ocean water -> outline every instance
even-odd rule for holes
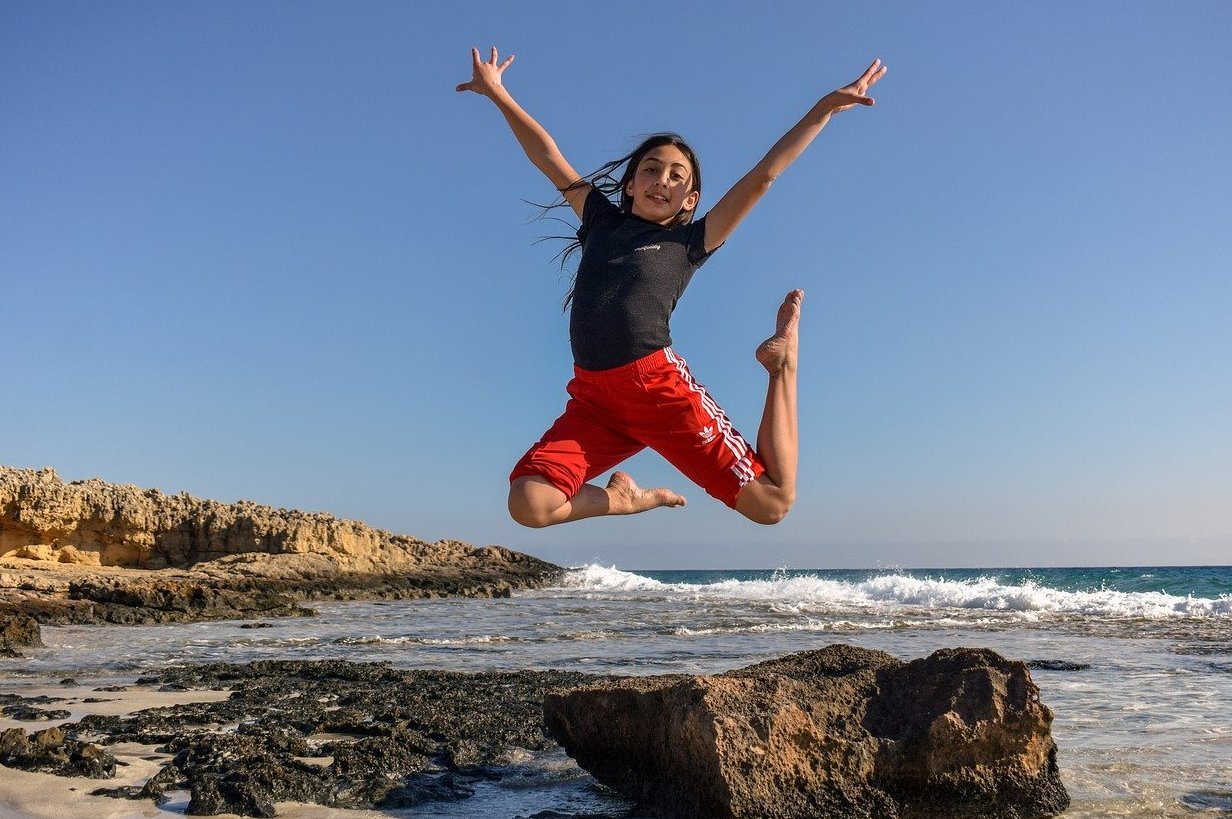
[[[201,662],[328,658],[388,662],[398,667],[472,670],[552,668],[623,674],[716,673],[788,653],[842,643],[883,650],[908,660],[947,646],[986,646],[1014,659],[1039,662],[1032,675],[1056,717],[1053,728],[1064,780],[1074,801],[1067,817],[1153,817],[1232,816],[1232,567],[830,571],[630,571],[593,565],[573,569],[557,587],[524,592],[503,600],[444,600],[316,604],[320,617],[271,620],[269,629],[241,629],[238,621],[135,627],[44,627],[44,647],[24,659],[0,661],[0,690],[15,691],[69,677],[93,683],[125,683],[160,667]],[[525,759],[517,786],[485,784],[468,803],[420,807],[407,816],[514,817],[543,811],[633,817],[628,804],[598,788],[560,752]],[[356,816],[355,812],[304,809],[289,816]]]

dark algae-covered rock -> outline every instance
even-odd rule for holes
[[[572,672],[505,672],[471,673],[395,670],[384,664],[361,664],[338,661],[273,661],[244,664],[213,664],[173,670],[138,681],[143,685],[230,690],[226,699],[145,710],[126,716],[87,716],[61,729],[105,746],[120,742],[146,743],[171,756],[161,771],[141,786],[96,789],[95,794],[160,801],[171,791],[190,792],[189,813],[194,815],[233,814],[271,817],[279,801],[309,802],[338,808],[405,809],[425,803],[469,798],[476,783],[505,777],[514,759],[554,748],[542,722],[542,702],[547,693],[593,683],[599,678]]]
[[[22,728],[13,728],[0,732],[0,764],[11,768],[52,773],[67,776],[79,776],[100,779],[114,776],[116,761],[112,755],[96,745],[71,738],[60,727],[53,727],[27,735]]]
[[[71,712],[64,709],[55,708],[51,709],[36,707],[36,704],[41,705],[56,701],[58,698],[39,697],[31,698],[22,698],[14,695],[0,694],[0,714],[11,719],[22,721],[46,721],[66,719],[71,716]]]
[[[851,818],[902,819],[981,817],[1017,819],[1057,815],[1070,803],[1060,780],[1050,728],[1052,720],[1025,665],[981,649],[951,649],[906,664],[882,652],[833,645],[823,650],[796,654],[718,676],[626,678],[583,689],[547,695],[544,716],[553,736],[594,777],[666,817],[789,819]]]
[[[7,610],[0,605],[0,657],[16,658],[23,656],[18,649],[29,647],[42,647],[41,632],[38,622],[32,617],[14,609]]]

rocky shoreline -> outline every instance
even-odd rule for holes
[[[0,466],[0,656],[13,656],[23,646],[38,645],[38,626],[98,623],[140,624],[314,614],[301,603],[317,600],[400,599],[449,596],[506,597],[516,589],[549,584],[564,574],[562,567],[498,546],[476,547],[452,539],[430,543],[324,514],[274,508],[245,501],[229,504],[95,480],[64,482],[52,469],[26,470]]]
[[[536,773],[532,761],[565,748],[601,782],[614,788],[610,816],[721,817],[752,819],[1039,817],[1056,815],[1068,805],[1049,732],[1051,719],[1025,666],[980,649],[950,649],[908,664],[876,651],[837,645],[710,677],[602,677],[567,671],[459,672],[394,669],[386,664],[337,661],[261,661],[244,664],[215,663],[168,670],[92,695],[103,698],[135,690],[212,693],[213,699],[115,715],[93,714],[31,733],[19,727],[0,732],[0,765],[98,781],[81,791],[97,796],[165,803],[172,793],[187,793],[189,815],[275,816],[282,801],[349,809],[398,810],[468,800],[487,782],[517,788]],[[62,720],[91,698],[45,696],[0,698],[4,716],[23,721]],[[125,764],[111,750],[136,747],[153,773],[123,785],[107,784]],[[567,816],[549,809],[532,814],[531,819]]]

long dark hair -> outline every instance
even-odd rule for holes
[[[545,217],[550,211],[569,205],[563,194],[588,185],[592,185],[610,199],[617,195],[617,203],[621,211],[631,214],[633,203],[627,192],[628,183],[632,180],[638,166],[647,153],[656,148],[667,145],[675,146],[684,154],[692,166],[690,182],[690,192],[702,192],[701,168],[695,152],[680,135],[672,132],[659,132],[646,137],[634,150],[619,158],[606,163],[591,173],[584,176],[560,191],[562,197],[551,205],[541,206]],[[557,255],[563,268],[573,254],[581,249],[581,241],[575,236],[548,236],[541,239],[561,239],[569,242]],[[696,207],[678,212],[668,226],[674,227],[691,223]],[[569,289],[563,301],[563,309],[567,310],[572,300],[576,275],[575,271],[571,278]]]

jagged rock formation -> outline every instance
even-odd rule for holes
[[[603,783],[652,808],[658,816],[718,819],[759,819],[1003,817],[1009,819],[1057,815],[1070,803],[1058,773],[1049,709],[1042,705],[1025,663],[1009,661],[986,649],[948,649],[906,664],[883,652],[838,645],[793,655],[718,676],[628,678],[577,691],[547,695],[544,718],[552,734],[581,765]]]
[[[561,575],[560,567],[498,546],[479,548],[457,541],[427,542],[324,514],[272,508],[246,501],[230,504],[109,483],[96,479],[66,483],[52,470],[20,470],[0,466],[0,617],[17,612],[43,623],[146,622],[306,613],[295,603],[312,599],[358,599],[439,596],[507,596],[513,589],[541,584]]]
[[[157,490],[112,484],[96,479],[65,483],[52,469],[24,470],[0,467],[0,555],[65,563],[151,569],[182,568],[228,556],[247,553],[325,555],[338,569],[364,571],[389,560],[446,562],[473,551],[469,545],[451,540],[430,544],[408,536],[396,535],[326,514],[272,508],[247,501],[230,504],[198,499],[186,493],[169,496]]]

